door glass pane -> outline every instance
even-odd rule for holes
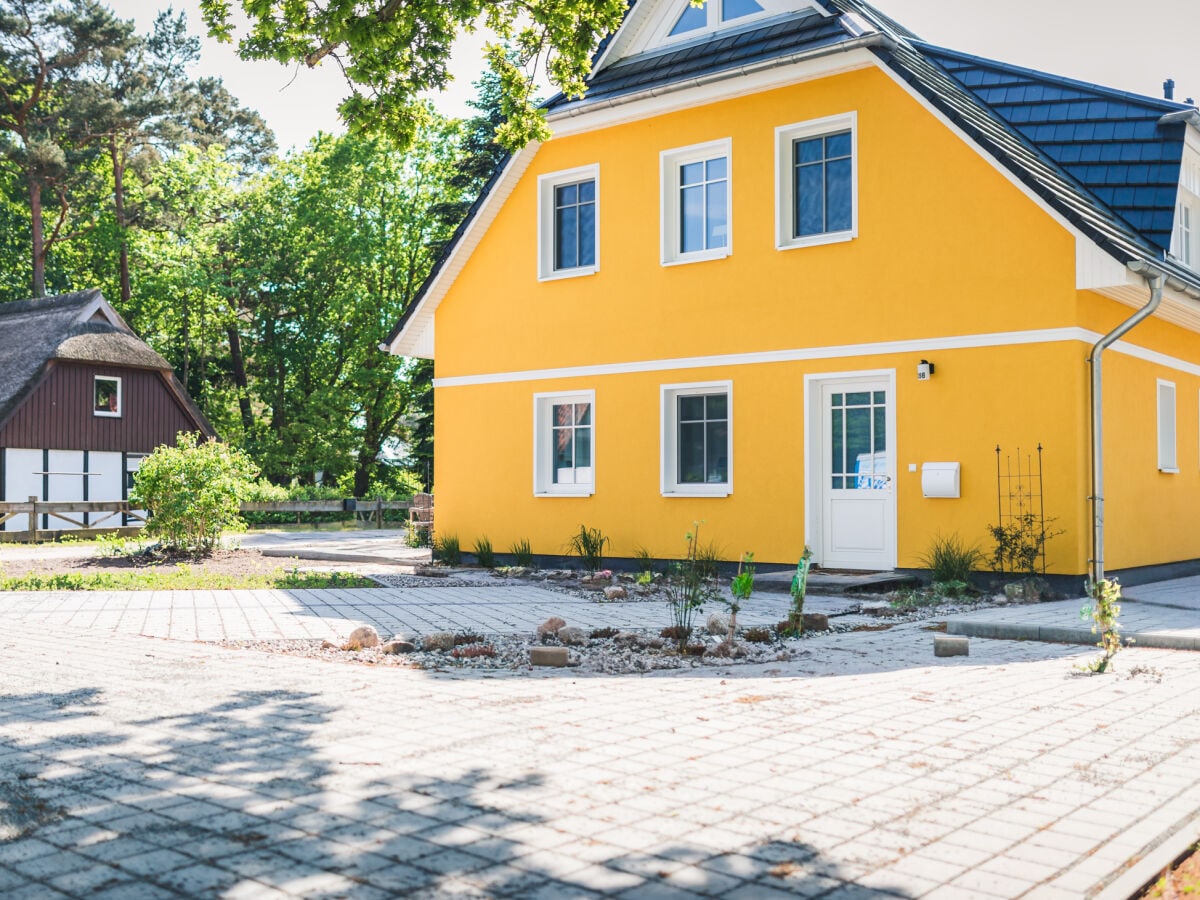
[[[846,395],[846,402],[848,406],[863,406],[870,403],[870,392],[857,392]]]
[[[831,415],[831,469],[835,476],[835,487],[838,487],[836,476],[840,473],[845,472],[844,441],[844,411],[840,409],[833,409]]]
[[[876,454],[885,452],[887,448],[886,443],[886,407],[882,406],[876,406],[873,411],[874,413],[874,436],[873,449]]]

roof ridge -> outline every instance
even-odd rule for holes
[[[44,309],[67,308],[74,306],[82,306],[103,295],[99,289],[92,288],[60,295],[0,303],[0,315],[11,315],[26,312],[36,312]]]
[[[932,52],[946,55],[960,60],[978,63],[1010,72],[1018,73],[1072,87],[1082,88],[1105,95],[1138,102],[1159,109],[1165,114],[1169,113],[1194,110],[1196,107],[1180,102],[1137,93],[1039,70],[949,48],[918,39],[909,39],[912,44],[923,53]]]

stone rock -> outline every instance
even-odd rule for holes
[[[561,618],[556,616],[548,619],[538,627],[537,632],[539,637],[544,637],[548,635],[556,635],[560,629],[566,626],[566,622]]]
[[[805,613],[802,617],[802,621],[804,632],[812,631],[816,632],[827,631],[830,629],[829,620],[827,615],[818,613]]]
[[[534,666],[563,667],[568,666],[568,650],[564,647],[532,647],[529,652],[530,656],[530,663]]]
[[[706,627],[709,634],[714,635],[726,635],[728,632],[729,624],[726,618],[717,613],[712,613],[707,620]]]
[[[705,658],[711,658],[715,657],[736,659],[743,658],[747,655],[746,649],[741,645],[735,642],[724,641],[707,649],[704,653]]]
[[[383,644],[381,649],[384,654],[397,655],[416,652],[417,648],[415,644],[409,641],[403,640],[393,640]]]
[[[422,642],[422,649],[427,651],[436,650],[450,650],[454,648],[455,644],[455,637],[453,633],[445,631],[431,633],[423,637]]]
[[[560,642],[565,645],[586,645],[588,638],[587,633],[581,628],[570,626],[564,626],[558,630],[557,635]]]
[[[934,638],[934,653],[936,657],[969,656],[969,645],[968,638],[964,636],[937,634]]]
[[[369,625],[365,625],[357,628],[352,631],[342,649],[352,651],[374,648],[380,646],[381,640],[375,628]]]
[[[613,641],[619,644],[624,644],[637,647],[642,644],[642,637],[638,633],[631,631],[621,631],[614,636]]]
[[[620,586],[611,586],[603,588],[603,594],[607,600],[617,600],[626,598],[627,594],[626,589]]]

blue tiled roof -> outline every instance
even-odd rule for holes
[[[1174,222],[1176,197],[1186,124],[1159,125],[1161,116],[1189,108],[1177,103],[1121,92],[948,50],[914,41],[913,45],[955,79],[964,88],[1027,139],[1160,250],[1169,249]]]
[[[850,36],[841,26],[839,18],[810,15],[766,22],[761,27],[735,31],[688,44],[665,52],[643,54],[602,69],[589,80],[586,97],[578,103],[591,104],[651,87],[685,81],[692,78],[850,40]],[[574,102],[559,94],[546,103],[547,110],[551,111]]]

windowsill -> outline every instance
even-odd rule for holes
[[[114,418],[121,418],[121,412],[110,412],[94,411],[93,415],[97,417]]]
[[[785,241],[777,241],[776,250],[788,250],[846,242],[853,240],[857,237],[857,233],[852,230],[796,238]]]
[[[680,485],[673,489],[661,491],[662,496],[667,498],[680,497],[692,498],[709,497],[726,497],[731,495],[732,491],[728,483],[709,487],[698,485]]]
[[[728,247],[705,251],[700,251],[661,260],[661,265],[665,267],[689,264],[727,258],[733,254]]]
[[[1158,469],[1159,472],[1163,474],[1179,474],[1181,469],[1175,468],[1166,468],[1160,466]]]
[[[539,274],[538,281],[540,282],[561,280],[570,278],[594,275],[599,272],[599,265],[594,266],[582,267],[561,270],[557,270],[547,274]]]
[[[576,498],[589,497],[595,494],[594,488],[573,491],[562,490],[552,491],[535,491],[534,496],[538,498],[556,498],[569,497]]]

